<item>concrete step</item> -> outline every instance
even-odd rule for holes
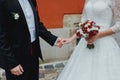
[[[58,76],[60,72],[61,72],[65,65],[67,61],[57,61],[59,62],[55,62],[40,64],[39,68],[40,66],[39,73],[39,80],[56,80],[56,79]],[[2,69],[0,69],[0,80],[6,80],[5,75],[5,71]]]

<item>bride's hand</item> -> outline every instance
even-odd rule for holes
[[[62,39],[62,44],[68,44],[72,42],[72,39],[70,38],[65,38],[67,39]]]
[[[91,38],[87,38],[86,40],[88,43],[92,43],[96,41],[99,37],[99,34],[101,33],[97,33],[96,35]]]

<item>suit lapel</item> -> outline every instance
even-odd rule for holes
[[[36,26],[39,26],[37,13],[36,12],[36,5],[35,4],[37,3],[33,2],[31,1],[33,0],[28,0],[31,6],[33,13],[35,22],[36,32],[38,32],[38,27]],[[24,19],[26,21],[25,16],[23,12],[22,7],[21,8],[20,4],[18,0],[13,0],[15,1],[14,5],[16,3],[17,10],[20,12],[23,17],[23,21]],[[11,0],[9,0],[9,1],[10,1]],[[28,22],[26,22],[26,23],[27,23]]]
[[[13,13],[18,13],[23,20],[25,20],[25,16],[23,12],[22,7],[21,8],[20,4],[18,0],[6,0],[6,2],[5,6],[10,13],[15,12]]]
[[[20,4],[18,0],[4,0],[6,1],[5,5],[4,5],[6,9],[8,12],[8,14],[11,14],[12,12],[17,13],[19,14],[20,18],[19,17],[20,21],[19,19],[20,23],[24,24],[23,23],[27,25],[27,24],[24,13]],[[30,4],[33,11],[34,18],[35,22],[36,32],[39,32],[37,31],[38,29],[37,25],[38,26],[39,26],[37,12],[36,14],[36,9],[34,4],[36,3],[34,3],[30,0],[28,0]]]
[[[20,4],[18,0],[6,0],[6,2],[5,6],[10,13],[11,15],[12,12],[17,13],[19,14],[23,21],[24,19],[26,21],[24,13]],[[34,18],[35,20],[35,25],[37,21],[38,23],[36,10],[35,6],[31,0],[28,0],[30,4],[33,11]]]
[[[27,21],[26,21],[24,13],[20,4],[18,0],[5,0],[4,8],[6,9],[4,9],[7,16],[12,18],[10,19],[12,23],[13,20],[16,24],[16,21],[19,26],[19,24],[23,24],[25,25],[21,27],[25,28],[25,26],[27,26]],[[15,19],[15,15],[12,13],[15,13],[19,15],[19,20],[17,20]],[[28,27],[26,27],[27,28],[28,30]]]

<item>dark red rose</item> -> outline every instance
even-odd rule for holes
[[[81,35],[80,32],[76,32],[76,35],[79,37],[83,36]]]

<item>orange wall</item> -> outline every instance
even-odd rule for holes
[[[47,28],[62,28],[63,26],[63,18],[64,14],[76,14],[81,13],[84,5],[84,0],[37,0],[38,4],[38,8],[41,21],[42,21]]]

